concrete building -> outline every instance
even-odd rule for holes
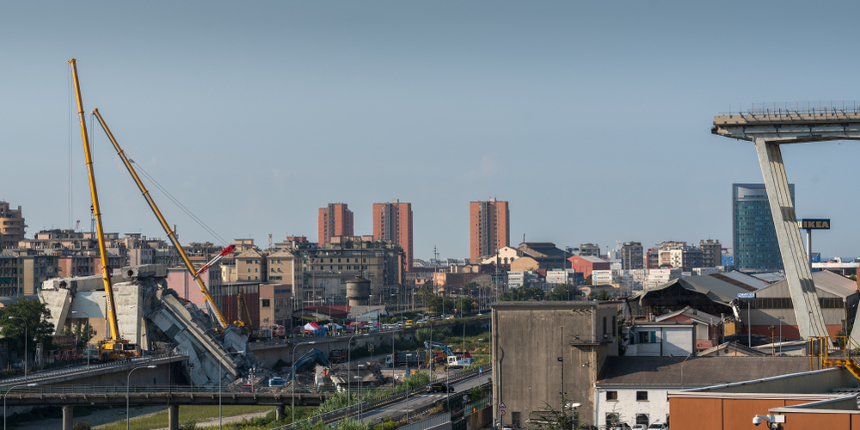
[[[500,267],[509,267],[512,262],[519,257],[523,256],[523,252],[517,248],[515,248],[508,246],[497,249],[496,253],[482,260],[480,264],[487,265],[494,264]]]
[[[475,262],[480,261],[484,257],[494,255],[496,251],[510,245],[510,215],[508,201],[497,201],[494,197],[487,201],[470,202],[470,261]]]
[[[389,241],[400,247],[403,251],[406,259],[406,264],[404,268],[407,272],[412,270],[413,250],[413,219],[411,203],[401,203],[397,198],[391,203],[373,203],[373,238],[376,240],[382,240]]]
[[[507,276],[508,284],[508,288],[514,288],[526,286],[530,287],[539,286],[539,279],[537,271],[510,271]]]
[[[706,239],[708,240],[700,240],[699,247],[702,251],[702,267],[710,268],[720,266],[722,265],[722,247],[719,240]]]
[[[9,203],[4,201],[0,201],[0,249],[18,248],[18,242],[24,239],[24,235],[27,227],[22,212],[22,207],[18,206],[17,210],[11,209]]]
[[[635,356],[667,356],[685,357],[696,353],[696,323],[691,321],[683,322],[676,321],[654,322],[645,322],[637,321],[623,328],[626,347],[626,355]]]
[[[783,265],[767,194],[764,184],[737,184],[732,184],[733,257],[735,269],[742,271],[776,271],[783,270]],[[791,201],[795,204],[795,184],[789,184],[789,190]]]
[[[572,255],[565,251],[556,247],[554,243],[550,242],[524,242],[519,245],[517,249],[522,252],[523,257],[530,257],[539,264],[536,269],[562,269],[570,268],[570,262],[566,259]]]
[[[577,273],[574,269],[566,269],[562,270],[548,270],[546,274],[546,281],[548,284],[559,285],[563,284],[576,285],[581,285],[584,281],[581,273]]]
[[[352,211],[348,210],[348,205],[344,203],[331,203],[325,208],[319,208],[318,225],[318,244],[329,242],[332,237],[339,236],[354,236],[354,219]]]
[[[722,380],[705,387],[696,387],[690,384],[683,390],[669,390],[667,394],[672,428],[714,430],[725,430],[765,428],[777,428],[783,430],[818,429],[860,429],[857,400],[858,380],[845,367],[835,367],[817,370],[809,370],[809,357],[719,357],[728,364],[706,368],[692,364],[699,361],[710,364],[716,359],[704,357],[688,361],[684,369],[687,377],[696,377],[699,372],[722,375]],[[778,418],[782,422],[773,427],[762,418],[758,427],[750,422],[757,416]],[[760,368],[759,372],[751,373],[754,368]],[[695,365],[696,373],[690,371]],[[653,373],[645,371],[652,378]]]
[[[583,276],[588,280],[594,270],[611,270],[610,264],[609,262],[594,256],[572,256],[568,258],[572,269],[579,273],[583,273]]]
[[[716,423],[711,422],[712,417],[705,414],[711,411],[697,411],[703,414],[697,422],[683,425],[678,421],[674,407],[670,407],[670,392],[684,393],[685,389],[695,389],[718,384],[784,375],[807,370],[807,363],[800,357],[692,357],[684,362],[685,357],[648,357],[618,356],[608,358],[597,383],[598,401],[597,424],[604,426],[625,423],[631,426],[638,424],[646,426],[656,423],[671,424],[670,428],[689,429],[711,429]],[[750,423],[752,415],[746,415],[744,421],[737,420],[738,426],[721,428],[732,429],[753,427]]]
[[[622,270],[629,270],[644,269],[644,259],[643,248],[640,242],[626,242],[622,245],[621,254]]]
[[[511,425],[515,428],[524,428],[529,417],[547,412],[547,405],[552,405],[556,410],[561,409],[564,401],[582,403],[576,411],[578,423],[593,422],[597,409],[595,384],[600,370],[607,358],[618,354],[617,322],[618,308],[617,302],[501,302],[492,305],[492,340],[494,417],[501,420],[502,425]],[[507,414],[501,417],[499,413],[499,401],[505,404]],[[560,393],[567,393],[564,400]]]
[[[654,321],[661,323],[695,323],[695,352],[703,351],[714,347],[722,342],[723,333],[721,317],[702,312],[688,306],[680,310],[659,316]]]
[[[579,248],[579,256],[586,257],[588,256],[600,258],[601,254],[600,253],[600,248],[599,244],[586,243],[588,244],[581,244]]]
[[[268,281],[268,268],[266,256],[265,254],[254,249],[249,249],[235,256],[237,275],[238,281],[252,281],[262,283]]]
[[[292,291],[289,287],[279,284],[263,284],[259,286],[259,305],[260,325],[264,326],[276,324],[284,326],[289,330],[291,329],[292,301]]]
[[[10,249],[4,251],[0,258],[0,296],[17,297],[36,294],[37,290],[44,281],[58,276],[59,269],[58,256],[40,255],[30,250],[16,250]]]
[[[775,335],[790,340],[802,339],[798,329],[794,310],[786,279],[776,283],[768,285],[755,291],[756,299],[740,299],[740,306],[743,312],[742,319],[746,316],[747,303],[751,305],[750,314],[750,328],[752,333],[768,336]],[[860,298],[855,281],[828,271],[821,271],[811,274],[829,335],[833,336],[846,325],[854,321],[858,302]]]
[[[166,276],[167,287],[172,289],[177,293],[178,297],[193,303],[201,310],[207,311],[206,300],[197,283],[190,272],[184,266],[167,268],[167,278]],[[211,295],[213,290],[222,284],[221,270],[220,265],[216,263],[205,272],[200,275]]]

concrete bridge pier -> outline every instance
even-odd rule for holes
[[[179,405],[170,405],[168,409],[168,414],[169,418],[168,423],[168,428],[171,430],[179,430]]]
[[[62,426],[63,430],[73,430],[73,412],[74,406],[62,406],[62,422],[63,422]]]
[[[285,418],[285,406],[283,405],[277,405],[276,408],[275,413],[276,413],[275,417],[276,421],[279,421]]]

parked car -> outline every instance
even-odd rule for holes
[[[668,426],[664,423],[653,423],[647,428],[650,430],[667,430]]]
[[[633,430],[645,430],[646,428],[647,427],[643,424],[636,424],[630,429]]]
[[[454,387],[447,385],[443,383],[434,383],[427,385],[426,390],[428,394],[437,392],[441,392],[445,393],[446,392],[451,393],[455,392]]]
[[[611,426],[611,430],[632,430],[628,424],[624,423],[618,423],[618,424]]]

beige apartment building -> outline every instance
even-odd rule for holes
[[[11,209],[9,203],[4,201],[0,201],[0,249],[5,249],[17,247],[18,242],[24,239],[24,235],[26,226],[22,213],[22,209],[20,205],[16,210]]]
[[[24,295],[34,295],[43,281],[58,276],[58,257],[54,256],[39,255],[33,251],[19,250],[7,250],[0,257],[0,296],[11,296],[16,297]]]
[[[265,254],[255,249],[249,249],[235,256],[236,265],[237,281],[250,281],[265,282],[268,280],[267,273],[267,258]]]

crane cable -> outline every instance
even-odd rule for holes
[[[137,165],[136,170],[140,171],[141,173],[178,207],[190,217],[202,228],[218,240],[225,246],[227,245],[227,241],[219,235],[186,207],[150,175],[143,168],[140,164],[129,158],[129,163]]]

